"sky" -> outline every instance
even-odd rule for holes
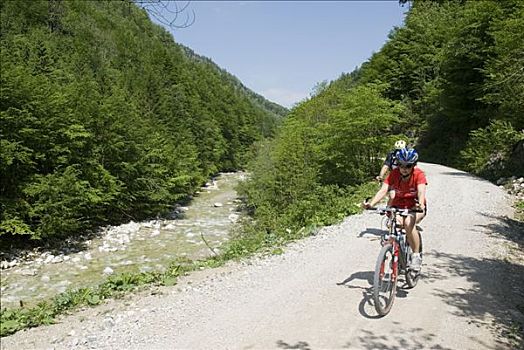
[[[401,26],[408,7],[401,7],[397,0],[384,1],[207,1],[175,2],[179,7],[189,4],[174,24],[183,25],[186,15],[195,14],[194,21],[189,27],[169,29],[175,41],[189,47],[198,54],[209,58],[219,66],[235,76],[247,87],[269,100],[289,108],[309,96],[317,82],[336,80],[343,73],[349,73],[368,59],[383,46],[391,30],[396,26]],[[170,18],[167,11],[165,17]]]

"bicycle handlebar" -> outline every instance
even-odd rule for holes
[[[405,209],[393,207],[386,206],[384,207],[375,207],[365,209],[375,211],[380,214],[383,214],[387,212],[396,213],[398,213],[402,215],[405,215],[413,213],[422,213],[425,211],[421,209],[409,209],[405,208]]]
[[[396,213],[398,213],[402,215],[405,215],[413,213],[422,213],[425,211],[421,209],[406,209],[408,208],[403,209],[395,207],[385,206],[383,207],[376,207],[366,208],[366,210],[372,210],[377,212],[378,213],[383,214],[387,212]],[[365,201],[366,203],[370,201],[371,197],[367,197]],[[418,203],[418,199],[416,202]]]

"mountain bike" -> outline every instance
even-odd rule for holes
[[[374,276],[373,292],[373,296],[375,308],[379,315],[384,316],[389,313],[395,298],[399,274],[405,274],[406,281],[407,285],[411,288],[415,287],[420,277],[420,271],[414,271],[409,268],[412,250],[408,243],[405,230],[397,221],[397,215],[405,217],[413,213],[422,212],[417,210],[404,209],[400,209],[393,207],[370,208],[381,215],[386,215],[386,225],[388,229],[381,237],[381,243],[382,247],[377,259]],[[419,231],[420,250],[422,256],[422,239]]]

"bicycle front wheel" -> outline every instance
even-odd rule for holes
[[[375,308],[379,315],[384,316],[389,312],[393,304],[395,298],[397,283],[398,268],[397,267],[398,262],[395,262],[393,245],[388,243],[382,247],[376,263],[374,278],[374,290],[373,295]]]

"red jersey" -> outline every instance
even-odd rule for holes
[[[411,208],[416,205],[417,193],[417,186],[420,184],[427,184],[427,180],[423,171],[416,167],[415,166],[408,181],[402,181],[402,177],[399,169],[397,168],[392,170],[384,182],[389,185],[390,189],[395,191],[395,197],[390,205],[401,208]]]

